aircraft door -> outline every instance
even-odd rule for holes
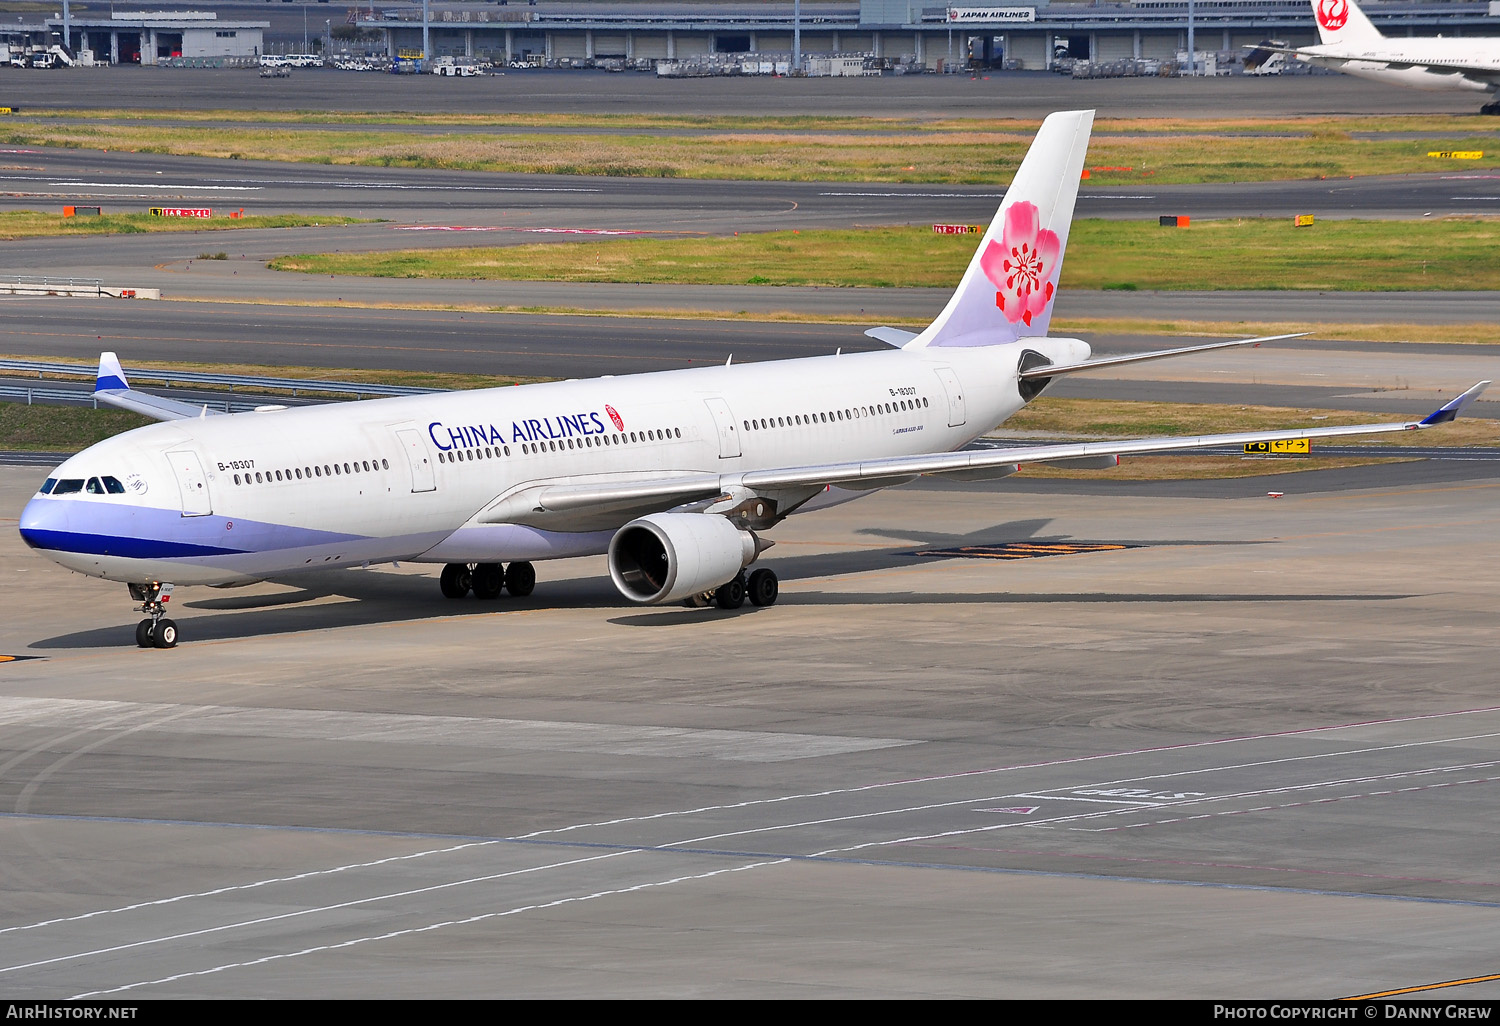
[[[721,458],[729,458],[738,457],[742,454],[734,417],[725,400],[718,397],[712,397],[704,400],[715,421],[718,433]]]
[[[394,429],[410,467],[413,493],[431,492],[436,490],[435,474],[430,453],[417,429],[408,427]]]
[[[178,482],[181,499],[183,517],[209,515],[213,512],[205,471],[196,452],[189,450],[174,450],[166,454]]]
[[[948,426],[955,427],[964,425],[966,421],[966,408],[962,388],[954,371],[947,366],[939,366],[934,368],[946,394],[948,405]]]

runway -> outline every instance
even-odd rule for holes
[[[948,117],[1016,118],[1038,120],[1054,110],[1095,108],[1102,117],[1218,119],[1230,112],[1271,117],[1384,114],[1477,113],[1479,102],[1463,93],[1427,93],[1342,76],[1232,77],[1197,79],[1144,78],[1079,80],[1044,72],[989,73],[983,76],[951,75],[882,76],[876,79],[808,79],[747,77],[674,80],[639,73],[615,74],[599,71],[533,71],[451,80],[434,77],[343,73],[330,69],[297,70],[287,79],[260,80],[255,71],[213,71],[118,67],[52,75],[29,73],[6,76],[9,105],[34,113],[60,109],[238,110],[412,112],[442,113],[470,109],[496,114],[525,113],[698,115],[865,116],[926,119]],[[254,3],[222,16],[264,20],[267,9]]]
[[[131,622],[123,589],[63,573],[0,532],[0,554],[28,595],[4,625],[5,652],[34,658],[0,665],[1,854],[0,980],[28,998],[554,996],[1336,997],[1485,974],[1497,903],[1489,841],[1500,763],[1488,624],[1496,613],[1494,471],[1422,489],[1403,466],[1369,469],[1360,488],[1324,490],[1317,474],[1278,477],[1286,498],[1160,498],[1111,489],[902,489],[782,525],[772,554],[785,586],[778,606],[742,615],[622,606],[592,560],[550,565],[534,598],[503,606],[443,602],[423,567],[350,571],[226,593],[182,593],[183,647],[168,653],[127,648]],[[942,554],[1010,542],[1053,548],[1063,542],[1124,544],[1112,550],[1004,561]],[[16,508],[41,471],[2,469],[4,505]],[[1494,983],[1451,989],[1450,1000],[1495,999]]]

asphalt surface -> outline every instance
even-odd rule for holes
[[[779,605],[743,614],[622,606],[594,560],[548,564],[531,599],[495,604],[442,601],[429,567],[357,569],[227,592],[180,590],[174,603],[184,642],[173,652],[134,649],[125,589],[64,573],[0,531],[0,563],[18,595],[0,629],[0,681],[0,976],[9,995],[37,999],[659,996],[1335,998],[1487,975],[1496,913],[1492,831],[1497,799],[1492,630],[1499,584],[1494,469],[1440,481],[1424,463],[1196,485],[1198,497],[1088,482],[893,491],[783,524],[767,561],[783,575]],[[41,478],[41,469],[0,469],[0,504],[14,510]],[[1449,1003],[1500,998],[1495,982],[1443,989]]]
[[[977,78],[966,75],[883,76],[877,79],[806,79],[746,77],[683,80],[659,79],[649,74],[582,71],[529,71],[466,79],[341,72],[331,69],[298,70],[285,79],[260,79],[256,71],[220,71],[117,67],[58,74],[6,71],[3,83],[7,104],[37,113],[51,109],[284,110],[535,113],[794,116],[999,117],[1038,119],[1055,110],[1096,108],[1103,117],[1217,119],[1229,112],[1267,116],[1477,113],[1482,97],[1461,93],[1426,93],[1337,75],[1192,79],[1153,78],[1077,80],[1045,72],[993,73]],[[263,19],[265,7],[253,4],[242,16]],[[310,8],[326,18],[332,7]]]

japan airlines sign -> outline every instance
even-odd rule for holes
[[[948,23],[987,24],[1030,23],[1035,21],[1035,7],[950,8],[946,9]]]

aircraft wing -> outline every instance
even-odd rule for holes
[[[825,484],[859,487],[870,480],[994,471],[1018,465],[1186,450],[1268,441],[1323,438],[1421,429],[1451,421],[1491,383],[1485,380],[1421,420],[1312,428],[1060,444],[919,455],[824,466],[750,472],[741,476],[740,483],[751,490],[785,488],[801,484]]]
[[[206,406],[161,397],[132,389],[126,379],[117,355],[111,351],[101,354],[94,395],[99,402],[125,409],[162,421],[188,419],[209,416],[222,415],[221,411],[208,410]]]
[[[1268,441],[1323,438],[1424,429],[1453,420],[1490,385],[1484,380],[1427,416],[1417,420],[1342,426],[1043,445],[911,455],[856,462],[759,470],[736,474],[693,472],[655,476],[602,475],[593,479],[530,483],[497,498],[475,518],[480,524],[513,523],[570,531],[613,529],[637,516],[671,510],[705,510],[749,496],[777,496],[783,515],[829,486],[866,490],[900,484],[923,475],[976,479],[1002,477],[1023,465],[1066,462],[1102,467],[1117,464],[1119,456],[1176,451]]]
[[[1019,376],[1024,380],[1048,378],[1074,372],[1178,356],[1188,354],[1235,347],[1258,346],[1262,343],[1305,336],[1305,332],[1211,343],[1181,348],[1101,358],[1074,364],[1059,365],[1043,364],[1020,371]]]
[[[1339,69],[1351,64],[1376,65],[1395,71],[1422,69],[1434,74],[1459,76],[1485,86],[1500,84],[1500,69],[1491,62],[1480,62],[1452,59],[1415,60],[1382,56],[1378,53],[1328,53],[1315,48],[1272,47],[1260,46],[1261,50],[1283,53],[1330,68]]]

